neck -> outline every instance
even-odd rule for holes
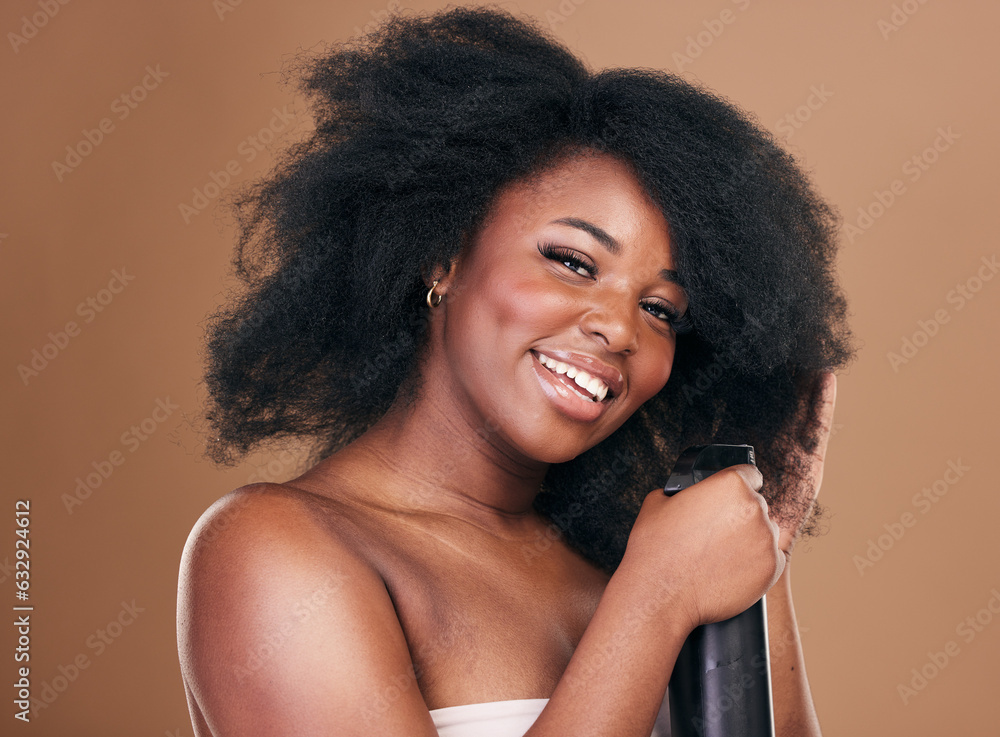
[[[439,396],[436,401],[432,390],[409,405],[398,400],[382,419],[353,443],[329,459],[335,474],[355,476],[369,498],[402,510],[417,510],[457,517],[473,523],[496,534],[519,534],[538,522],[538,516],[532,506],[549,464],[517,456],[505,444],[488,420],[463,416]]]

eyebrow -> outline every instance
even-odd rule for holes
[[[604,230],[598,226],[582,219],[573,217],[564,217],[551,221],[552,223],[565,225],[579,229],[589,234],[610,252],[616,256],[622,251],[620,243]],[[682,286],[678,272],[670,269],[664,269],[659,273],[662,279]]]
[[[621,253],[621,247],[618,241],[597,225],[581,219],[573,217],[563,217],[550,222],[554,223],[567,225],[584,231],[588,233],[611,253],[617,255]]]

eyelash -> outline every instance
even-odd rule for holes
[[[550,243],[540,243],[538,247],[543,256],[554,261],[562,263],[582,277],[577,269],[584,269],[588,276],[592,278],[597,275],[598,271],[596,266],[580,257],[576,252],[571,249]]]
[[[571,249],[550,243],[538,243],[539,252],[546,258],[561,263],[579,276],[584,276],[578,269],[586,271],[589,278],[595,277],[598,272],[597,266],[580,257],[578,253]],[[693,323],[687,311],[682,315],[672,306],[658,301],[643,303],[644,309],[652,307],[654,310],[646,309],[653,316],[668,323],[678,336],[689,333],[693,330]]]

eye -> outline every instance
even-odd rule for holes
[[[588,259],[578,252],[568,248],[549,243],[538,243],[538,250],[546,258],[562,264],[572,271],[581,276],[592,278],[597,275],[597,267]]]
[[[693,330],[693,323],[687,311],[682,314],[674,307],[668,303],[657,301],[648,301],[641,303],[644,310],[658,319],[664,321],[672,327],[675,333],[679,335],[688,333]]]

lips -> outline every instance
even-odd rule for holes
[[[624,383],[620,372],[590,356],[557,350],[533,351],[540,364],[558,377],[561,382],[582,399],[597,403],[612,399],[620,394]]]

